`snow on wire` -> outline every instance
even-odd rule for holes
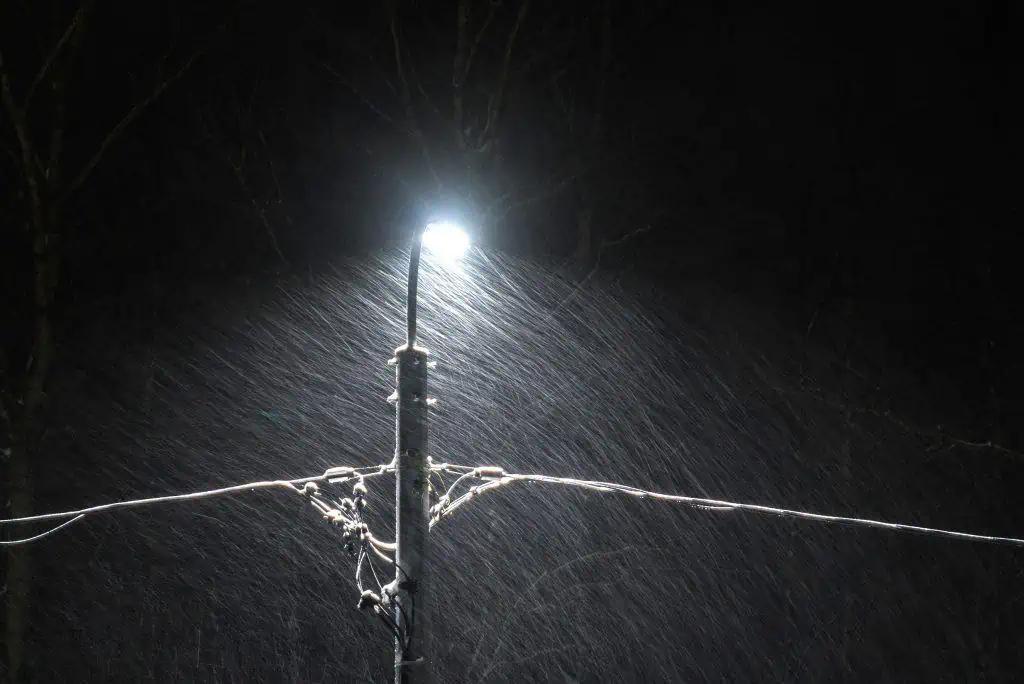
[[[742,511],[828,523],[843,524],[978,542],[1005,544],[1024,547],[1024,539],[1020,538],[986,535],[855,517],[824,514],[770,506],[656,492],[618,483],[534,474],[509,473],[496,466],[471,467],[444,463],[431,466],[433,472],[444,472],[460,476],[431,511],[431,527],[476,496],[512,483],[522,482],[563,485],[603,492],[612,492],[661,501],[675,502],[706,510],[725,511]],[[479,479],[484,483],[471,487],[456,498],[452,498],[456,486],[468,479]]]
[[[406,574],[391,555],[396,551],[396,545],[382,540],[373,535],[363,517],[368,491],[365,481],[396,470],[393,464],[362,467],[339,466],[327,469],[322,475],[286,480],[267,480],[184,494],[121,501],[77,510],[0,520],[0,526],[59,520],[63,522],[37,535],[20,539],[0,541],[0,546],[24,545],[47,537],[90,515],[166,503],[190,502],[264,489],[285,489],[304,497],[330,523],[342,529],[343,546],[356,560],[355,583],[359,592],[358,608],[373,613],[405,647],[409,648],[415,627],[415,598],[406,612],[406,607],[394,599],[399,587],[398,580],[383,585],[374,558],[396,567],[396,576]],[[338,497],[328,488],[320,489],[324,483],[335,486],[353,483],[351,497]],[[366,588],[364,581],[364,568],[368,568],[378,590]],[[396,618],[396,611],[402,615],[401,624]]]
[[[76,510],[0,520],[0,526],[59,520],[59,524],[41,533],[21,539],[0,541],[0,546],[22,545],[41,540],[91,515],[164,503],[188,502],[264,489],[285,489],[306,498],[325,520],[341,529],[343,546],[356,559],[355,582],[359,595],[357,607],[376,616],[398,642],[408,648],[414,634],[416,622],[415,594],[408,608],[396,599],[405,572],[395,560],[396,544],[381,540],[373,535],[363,517],[368,492],[366,480],[396,471],[395,461],[388,465],[328,468],[322,475],[288,480],[268,480],[184,494],[121,501]],[[552,484],[575,487],[603,493],[612,492],[641,498],[678,503],[701,509],[720,511],[745,511],[829,523],[839,523],[964,540],[1024,546],[1024,539],[984,535],[853,517],[820,514],[791,509],[655,492],[623,484],[535,474],[510,473],[497,466],[465,466],[448,463],[435,464],[428,458],[431,501],[430,528],[479,495],[514,483]],[[375,560],[395,567],[395,580],[383,584]],[[337,497],[331,487],[353,483],[351,497]],[[377,590],[366,588],[364,567],[368,569]],[[445,488],[444,474],[457,476],[452,485]],[[473,481],[479,481],[459,492],[459,486]]]
[[[535,474],[510,473],[497,466],[466,466],[449,463],[430,463],[431,475],[454,474],[457,480],[431,506],[431,528],[471,500],[486,492],[515,483],[550,484],[582,488],[598,492],[623,494],[639,498],[678,503],[701,509],[720,511],[740,511],[835,524],[843,524],[977,542],[1006,544],[1024,547],[1024,539],[971,533],[855,517],[824,514],[764,505],[656,492],[619,483]],[[364,480],[395,471],[393,464],[357,468],[345,467],[331,468],[321,475],[291,480],[274,480],[249,483],[193,493],[123,501],[76,510],[0,520],[0,525],[23,524],[45,521],[62,520],[60,525],[31,537],[0,542],[0,546],[10,546],[38,541],[90,515],[155,504],[181,502],[235,494],[258,489],[284,488],[307,497],[325,519],[344,528],[347,541],[358,542],[360,549],[357,576],[359,581],[364,553],[394,565],[391,555],[395,545],[372,536],[362,519],[360,499],[365,492]],[[356,481],[353,498],[340,500],[330,498],[320,492],[317,483],[341,484]],[[480,481],[457,495],[458,486],[472,480]],[[439,490],[432,483],[431,488],[435,495]],[[364,596],[365,600],[373,602],[374,597]]]
[[[377,475],[394,469],[389,466],[371,466],[362,468],[330,468],[322,475],[286,480],[271,480],[254,482],[183,494],[160,496],[114,502],[71,511],[43,514],[0,520],[0,525],[23,524],[55,520],[65,520],[59,525],[33,537],[11,540],[0,540],[0,546],[10,546],[30,543],[48,536],[90,515],[118,510],[135,508],[158,504],[194,501],[264,489],[281,488],[301,494],[300,485],[329,481],[348,476],[352,479]]]

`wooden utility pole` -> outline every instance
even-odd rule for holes
[[[425,574],[429,527],[429,473],[427,465],[428,404],[427,395],[427,351],[416,347],[416,306],[421,234],[416,233],[410,257],[408,303],[408,343],[395,352],[397,393],[396,412],[396,582],[394,618],[398,628],[395,649],[395,684],[416,684],[430,681],[429,642],[430,635]]]

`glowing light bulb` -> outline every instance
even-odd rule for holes
[[[453,223],[445,221],[428,223],[422,238],[423,245],[430,251],[433,256],[442,261],[453,262],[461,258],[468,248],[470,243],[469,237],[460,227]]]

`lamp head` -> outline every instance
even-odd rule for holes
[[[468,235],[457,225],[448,221],[436,221],[427,224],[422,237],[422,243],[431,253],[434,257],[444,262],[454,262],[461,258],[468,248],[470,243]]]

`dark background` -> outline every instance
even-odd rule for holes
[[[907,482],[932,469],[915,513],[958,498],[988,506],[981,518],[948,518],[951,527],[1006,525],[1021,515],[1012,487],[1021,465],[1021,309],[1014,292],[1020,252],[1008,168],[1009,2],[933,3],[920,7],[811,4],[758,8],[739,3],[328,3],[45,3],[6,1],[0,14],[0,46],[10,103],[4,106],[0,155],[3,375],[11,462],[26,462],[32,477],[10,470],[11,506],[62,507],[69,497],[140,493],[102,489],[111,463],[133,472],[131,453],[103,462],[104,426],[123,443],[164,432],[123,413],[154,364],[200,368],[209,350],[245,355],[243,343],[216,335],[270,307],[297,329],[306,314],[280,304],[281,293],[305,292],[323,279],[374,297],[362,260],[392,269],[394,252],[425,219],[453,216],[469,227],[481,251],[515,257],[508,268],[528,279],[530,264],[544,264],[535,280],[553,292],[582,282],[581,313],[619,296],[673,320],[650,335],[674,345],[696,326],[738,354],[764,353],[814,402],[833,405],[837,431],[857,417],[882,423],[874,443],[910,440],[923,460],[897,466],[877,447],[860,464]],[[766,675],[784,679],[917,678],[923,658],[845,656],[819,670],[699,666],[705,678]],[[921,605],[940,605],[980,582],[992,592],[993,635],[1013,632],[1007,608],[1021,564],[963,545],[955,553],[980,553],[991,583],[968,560],[963,581],[925,592]],[[1008,680],[1016,670],[1013,646],[989,634],[980,644],[953,646],[922,636],[922,653],[945,649],[957,674]],[[75,680],[73,671],[39,668],[53,644],[45,635],[62,595],[38,593],[28,612],[25,653],[40,679]],[[197,483],[168,452],[165,463],[135,480],[161,491]],[[211,380],[188,398],[158,391],[158,403],[208,405],[226,390]],[[182,450],[219,422],[208,416],[172,429]],[[852,510],[877,505],[868,476],[853,475]],[[194,677],[285,677],[225,663]],[[748,635],[752,664],[793,649]],[[162,678],[106,655],[111,679]],[[354,338],[367,335],[359,310],[335,310]],[[668,679],[699,675],[677,663],[644,675]],[[41,559],[31,584],[46,587],[55,568]],[[17,118],[39,160],[25,165]],[[967,635],[986,619],[951,612]],[[69,467],[85,473],[74,487],[51,475]],[[457,16],[468,6],[465,43],[459,44]],[[37,73],[52,53],[28,108],[24,103]],[[801,477],[779,466],[773,486]],[[478,34],[472,68],[457,74]],[[745,492],[739,476],[723,494]],[[54,333],[40,340],[41,314]],[[903,567],[895,562],[878,571],[883,578]],[[628,334],[626,322],[605,335]]]
[[[60,301],[119,290],[127,279],[171,284],[185,276],[295,271],[404,236],[425,213],[482,212],[466,195],[512,194],[515,207],[503,222],[479,226],[486,243],[523,253],[567,255],[574,250],[577,204],[592,204],[594,245],[651,226],[614,255],[617,266],[677,279],[705,276],[757,291],[771,289],[802,324],[838,315],[881,335],[920,367],[951,374],[977,398],[991,392],[1005,401],[1020,317],[1012,296],[1016,233],[1009,228],[1004,120],[1010,19],[1006,3],[885,9],[703,7],[665,2],[612,8],[611,57],[601,72],[602,6],[533,7],[525,22],[508,85],[500,144],[504,170],[483,189],[464,191],[456,168],[441,191],[433,187],[415,142],[398,130],[403,118],[385,9],[330,4],[290,10],[259,4],[135,8],[102,2],[95,9],[67,80],[66,166],[76,169],[127,110],[193,56],[192,67],[129,126],[64,213],[67,287]],[[413,102],[441,174],[463,160],[446,158],[448,132],[431,107],[447,107],[455,36],[453,6],[400,8],[405,40],[430,100]],[[35,71],[50,37],[63,31],[71,9],[11,3],[4,21],[9,68],[16,92]],[[478,99],[487,98],[515,6],[501,6],[480,51]],[[12,216],[4,250],[14,278],[25,246]],[[572,131],[554,96],[555,75],[574,113]],[[604,119],[599,145],[589,144],[587,129],[598,114]],[[49,124],[45,100],[35,110],[42,139]],[[4,167],[8,194],[17,192],[17,168]],[[244,188],[233,169],[244,156]],[[24,281],[13,281],[11,292],[25,294]]]

